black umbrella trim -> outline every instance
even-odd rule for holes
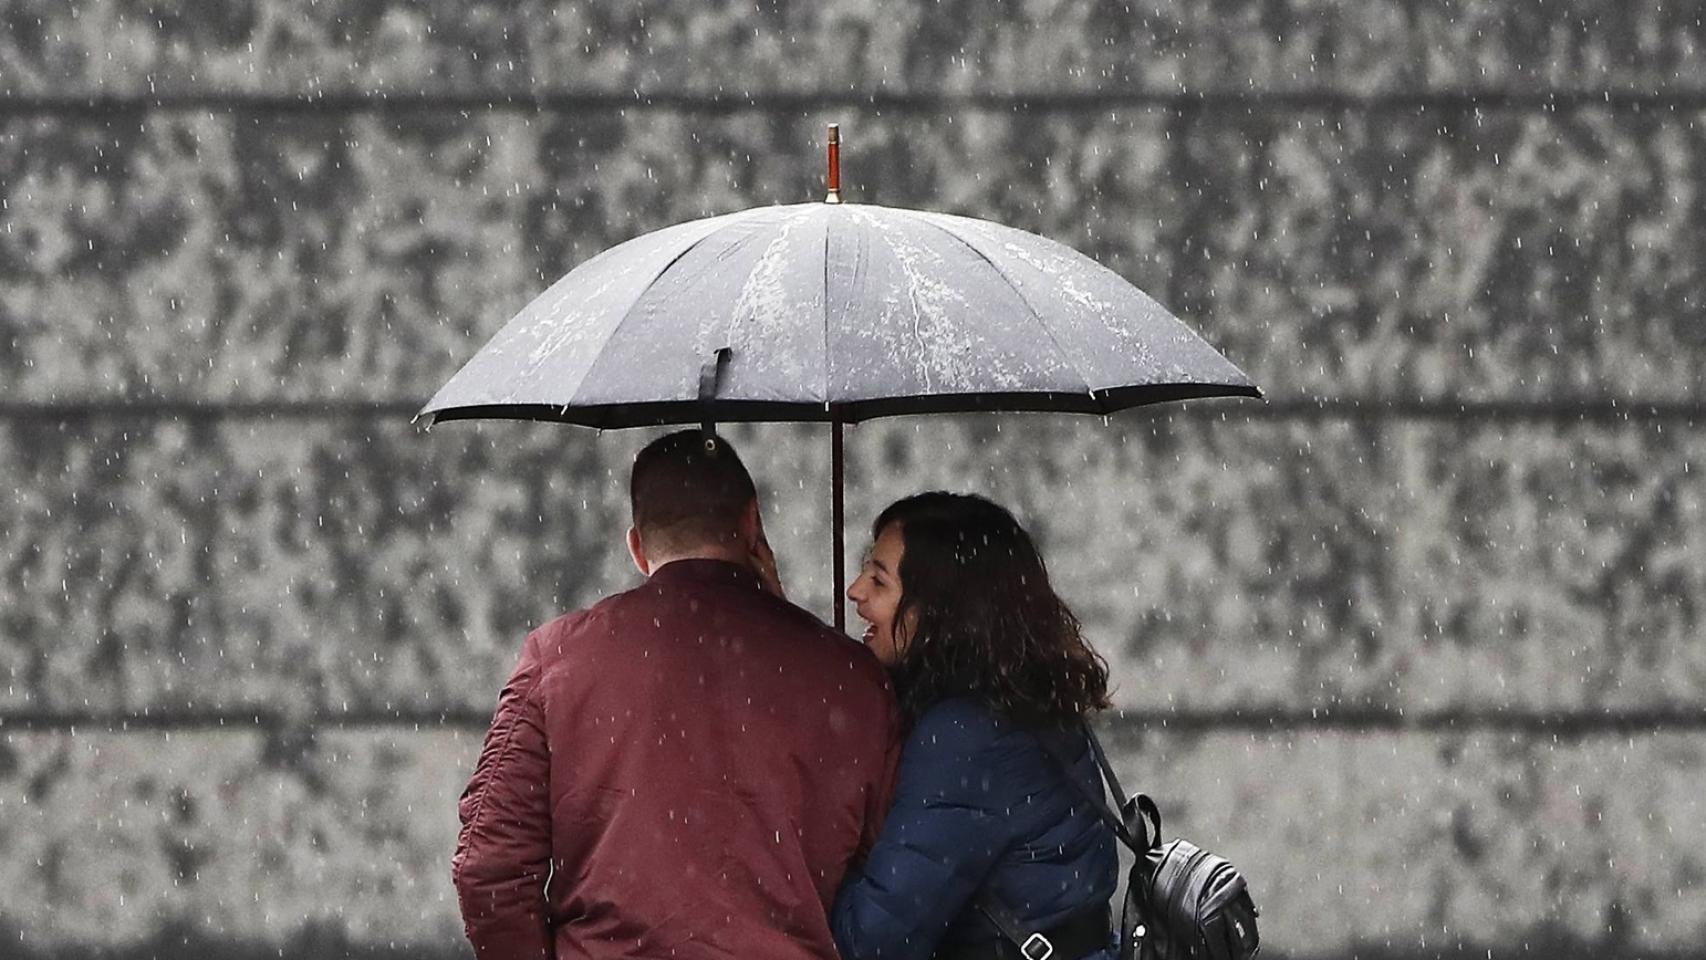
[[[716,422],[858,422],[892,416],[977,412],[1061,412],[1104,415],[1139,406],[1204,398],[1261,398],[1261,391],[1252,385],[1183,383],[1130,386],[1092,393],[992,393],[881,398],[828,405],[762,401],[720,400],[708,405],[694,400],[562,407],[538,404],[470,405],[421,412],[435,423],[471,419],[501,419],[561,422],[603,429],[701,423],[708,414]]]

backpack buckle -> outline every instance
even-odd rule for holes
[[[1054,953],[1054,947],[1051,941],[1040,932],[1031,934],[1020,947],[1020,953],[1027,960],[1047,960]]]

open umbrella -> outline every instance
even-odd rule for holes
[[[1154,402],[1218,396],[1261,396],[1252,380],[1150,297],[1086,256],[1040,236],[979,219],[839,201],[839,134],[830,126],[827,202],[765,207],[678,224],[619,244],[573,269],[518,313],[443,386],[420,413],[436,422],[468,418],[554,420],[602,428],[719,421],[828,421],[832,426],[832,520],[834,581],[843,583],[842,424],[888,415],[956,411],[1066,411],[1102,414]],[[836,603],[836,626],[844,626],[844,604]]]

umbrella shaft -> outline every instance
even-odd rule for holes
[[[844,537],[844,515],[843,488],[844,471],[843,450],[843,423],[838,419],[832,419],[832,545],[833,563],[832,600],[836,630],[845,632],[846,620]]]

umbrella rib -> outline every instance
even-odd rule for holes
[[[597,366],[605,350],[618,335],[633,315],[639,304],[665,274],[679,262],[722,229],[721,224],[692,241],[658,270],[651,280],[642,287],[632,303],[624,310],[622,315],[612,327],[598,351],[594,353],[592,361],[588,368],[588,373]],[[586,383],[584,375],[581,384],[577,386],[576,395],[566,406],[575,406],[580,390]]]
[[[1041,315],[1015,282],[987,255],[973,243],[956,232],[926,216],[922,216],[913,211],[903,211],[909,218],[925,224],[941,232],[969,250],[978,258],[987,264],[1008,286],[1029,312],[1036,324],[1054,347],[1056,353],[1078,377],[1084,384],[1085,391],[1094,399],[1096,392],[1083,372],[1062,347],[1060,342]]]
[[[830,409],[832,400],[831,395],[832,376],[831,371],[831,332],[830,319],[831,315],[830,292],[830,255],[831,243],[830,232],[834,217],[826,216],[822,218],[824,225],[823,287],[822,291],[823,303],[823,376],[821,394],[824,400],[826,410]]]

